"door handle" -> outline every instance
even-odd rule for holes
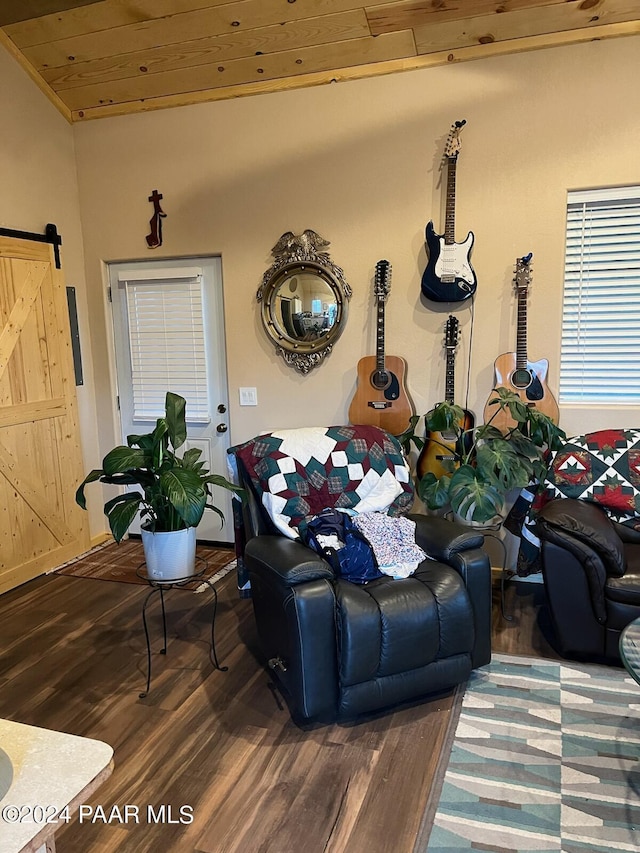
[[[219,433],[224,433],[226,432],[228,428],[226,424],[225,423],[221,423],[217,425],[216,430]]]

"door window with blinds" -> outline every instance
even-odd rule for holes
[[[201,451],[201,461],[214,473],[226,474],[229,437],[222,261],[219,256],[196,256],[192,258],[118,262],[109,265],[109,276],[117,400],[122,444],[128,443],[128,436],[148,432],[164,412],[166,392],[170,390],[186,399],[187,440],[180,451],[196,448]],[[230,492],[216,488],[213,502],[222,509],[227,522],[222,528],[216,513],[206,512],[198,528],[198,540],[231,543],[233,532]],[[140,532],[137,520],[131,532]]]
[[[133,420],[156,419],[164,414],[166,389],[170,389],[186,399],[190,422],[208,423],[211,419],[211,413],[207,378],[203,302],[203,277],[201,268],[192,267],[164,270],[121,270],[118,274],[119,281],[123,284],[128,318],[128,338],[131,366]]]
[[[640,400],[640,186],[589,191],[570,192],[568,196],[560,383],[560,401],[566,403],[596,403],[637,404]]]

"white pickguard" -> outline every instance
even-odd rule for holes
[[[535,362],[526,361],[526,369],[532,374],[532,378],[537,377],[542,382],[546,381],[549,368],[549,363],[547,359],[542,359]],[[516,388],[511,379],[514,371],[511,370],[507,373],[503,373],[500,369],[500,365],[496,364],[494,368],[495,376],[495,382],[496,386],[509,385]],[[515,365],[515,354],[512,356],[514,365]]]
[[[471,285],[475,283],[475,276],[469,261],[469,257],[474,240],[473,232],[469,232],[464,242],[458,243],[446,244],[443,237],[439,237],[440,252],[434,268],[436,276],[443,282],[453,281],[461,279]]]

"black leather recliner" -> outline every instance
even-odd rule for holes
[[[640,533],[612,521],[596,503],[570,498],[556,498],[545,505],[537,516],[536,531],[541,540],[542,554],[542,570],[547,599],[561,654],[568,657],[616,662],[620,660],[618,646],[620,634],[629,622],[640,616]]]
[[[243,509],[246,544],[243,559],[249,575],[252,599],[263,658],[276,676],[294,718],[328,721],[350,718],[449,688],[466,680],[473,669],[491,661],[491,583],[489,558],[482,549],[483,535],[445,519],[414,515],[417,542],[433,559],[423,561],[413,575],[399,581],[385,576],[361,586],[337,577],[330,564],[309,547],[278,532],[261,503],[261,496],[238,458],[238,475],[250,498]]]

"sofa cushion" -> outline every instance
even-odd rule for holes
[[[377,427],[358,425],[354,426],[312,427],[277,431],[263,435],[228,450],[238,456],[277,529],[289,538],[298,538],[300,526],[327,507],[351,509],[357,512],[387,511],[392,515],[402,514],[411,507],[414,495],[410,472],[398,440]]]

